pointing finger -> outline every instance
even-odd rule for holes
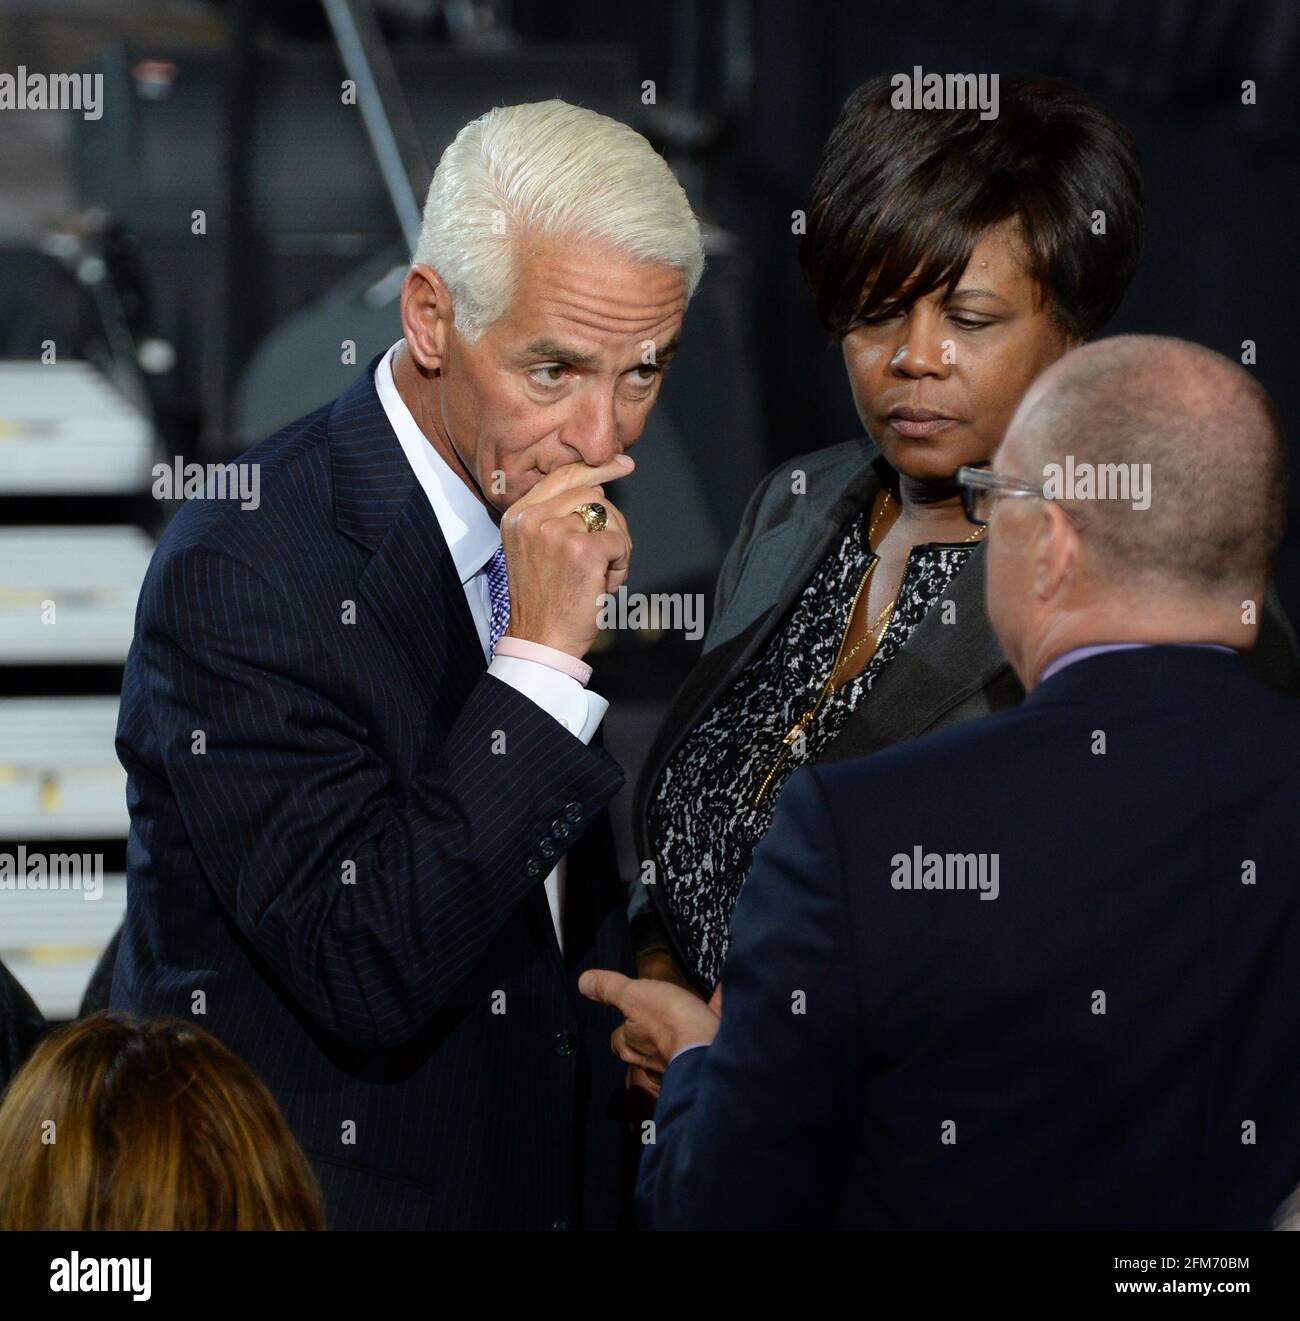
[[[596,1002],[609,1005],[622,1012],[626,989],[632,984],[632,980],[614,970],[587,970],[579,979],[578,988],[584,996]]]

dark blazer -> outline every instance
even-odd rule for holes
[[[849,520],[869,505],[881,488],[884,463],[871,442],[860,439],[811,452],[774,468],[755,491],[721,570],[701,657],[674,699],[646,759],[636,785],[632,819],[638,858],[656,856],[647,829],[647,812],[659,775],[684,739],[769,640]],[[945,598],[955,606],[955,622],[945,623],[939,610],[931,610],[823,755],[822,763],[861,757],[915,737],[1018,705],[1025,693],[1003,653],[986,615],[984,549],[981,543],[954,580]],[[1271,587],[1250,667],[1279,693],[1300,694],[1300,661],[1293,632]],[[665,897],[654,885],[647,885],[650,906],[639,895],[633,898],[633,942],[637,950],[662,942],[670,946],[681,969],[690,970],[678,947]],[[792,476],[805,473],[805,492],[792,494]]]
[[[723,977],[723,1020],[713,1046],[684,1053],[665,1071],[654,1141],[643,1154],[637,1203],[653,1226],[845,1226],[875,1228],[1263,1228],[1300,1177],[1300,880],[1297,874],[1300,704],[1266,690],[1235,654],[1161,646],[1082,659],[1042,683],[1019,707],[849,762],[801,769],[790,778],[738,901]],[[998,855],[998,891],[896,889],[896,856],[925,853]]]
[[[372,363],[344,395],[243,456],[260,467],[260,509],[217,500],[187,502],[163,536],[143,586],[122,695],[117,747],[129,775],[128,910],[111,993],[114,1007],[194,1019],[249,1061],[268,1084],[322,1180],[331,1227],[611,1227],[620,1221],[626,1129],[613,1115],[625,1077],[608,1044],[619,1016],[580,997],[576,977],[587,967],[629,967],[624,887],[618,879],[606,807],[624,776],[601,746],[586,746],[522,694],[490,675],[442,532],[375,395]],[[556,941],[542,882],[558,856],[568,854],[564,958]]]

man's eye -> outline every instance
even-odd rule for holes
[[[568,368],[563,364],[548,364],[530,369],[529,376],[535,383],[544,386],[555,386],[563,383]]]
[[[982,320],[958,315],[954,315],[950,318],[956,325],[965,330],[979,330],[994,323],[989,320]]]
[[[654,383],[655,378],[661,374],[664,368],[658,365],[643,365],[628,373],[629,377],[636,386],[648,386]]]

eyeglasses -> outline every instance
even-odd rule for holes
[[[1030,498],[1053,500],[1081,528],[1084,522],[1076,512],[1044,492],[1043,486],[1018,478],[995,473],[986,465],[965,465],[957,469],[955,480],[960,490],[965,516],[972,523],[983,526],[988,524],[995,499],[1002,497],[1021,499]]]

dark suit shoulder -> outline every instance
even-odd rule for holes
[[[1040,686],[1027,703],[892,745],[867,757],[820,765],[815,769],[833,809],[855,813],[865,794],[884,809],[892,804],[905,813],[913,801],[923,813],[935,808],[917,800],[914,787],[930,777],[946,798],[950,787],[962,783],[961,803],[1001,801],[1004,781],[1014,780],[1020,793],[1052,792],[1054,766],[1062,778],[1078,775],[1093,757],[1081,754],[1096,727],[1109,735],[1110,757],[1142,749],[1152,761],[1168,750],[1158,732],[1181,726],[1203,741],[1212,738],[1215,758],[1224,766],[1237,757],[1273,767],[1300,738],[1300,702],[1272,691],[1240,659],[1174,647],[1152,647],[1079,661]],[[1134,731],[1126,745],[1121,731]]]
[[[782,474],[790,474],[799,469],[810,475],[841,471],[847,475],[862,467],[867,457],[863,440],[855,438],[846,441],[804,452],[779,463],[765,476],[764,481],[770,481]]]
[[[823,763],[812,768],[833,808],[848,807],[856,814],[865,794],[870,794],[874,803],[898,790],[906,800],[915,799],[915,787],[929,776],[945,791],[956,776],[969,771],[976,785],[983,777],[976,773],[998,763],[999,757],[1021,756],[1029,744],[1049,751],[1058,746],[1061,727],[1075,718],[1069,707],[1030,710],[1022,705],[969,720],[890,745],[863,757]]]
[[[768,472],[756,488],[754,498],[753,536],[758,536],[785,521],[792,513],[806,511],[808,505],[829,506],[839,496],[849,479],[869,462],[862,442],[855,439],[804,453],[783,461]],[[793,490],[795,473],[803,473],[803,494],[796,495]]]
[[[294,527],[330,518],[330,474],[327,425],[328,405],[288,425],[228,462],[229,478],[208,478],[204,495],[186,498],[162,535],[154,558],[163,559],[193,549],[210,549],[253,566],[266,563],[268,556],[282,556],[294,537]]]

